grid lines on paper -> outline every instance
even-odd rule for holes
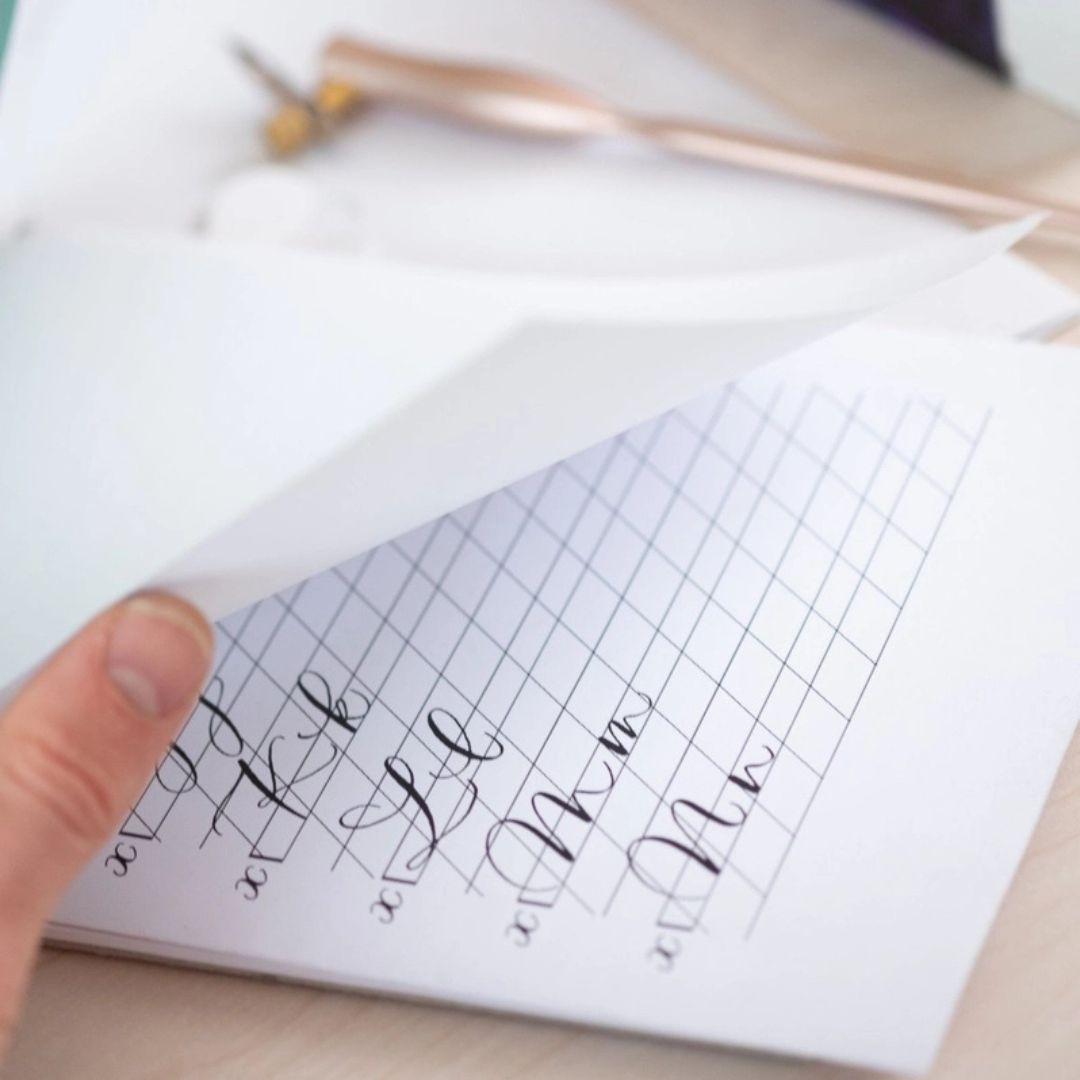
[[[840,399],[832,392],[757,377],[628,432],[224,620],[213,675],[200,704],[124,825],[130,834],[158,840],[178,801],[194,794],[212,809],[200,842],[239,837],[249,857],[278,863],[318,836],[330,872],[344,863],[371,878],[410,888],[430,876],[478,893],[510,889],[519,903],[551,908],[567,900],[596,915],[652,894],[654,924],[668,931],[707,930],[705,918],[748,931],[759,914],[864,694],[976,446],[985,417],[940,403],[866,395]],[[557,843],[535,840],[546,829]]]

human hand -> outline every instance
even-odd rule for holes
[[[212,649],[212,629],[200,613],[185,602],[160,592],[137,595],[101,614],[74,636],[30,679],[0,716],[0,1058],[8,1048],[46,921],[69,882],[116,828],[187,714],[206,675]]]

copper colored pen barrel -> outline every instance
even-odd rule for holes
[[[322,53],[323,75],[356,86],[368,100],[394,101],[481,126],[556,137],[633,135],[687,156],[991,218],[1014,218],[1039,213],[1047,215],[1039,234],[1080,243],[1080,208],[1038,199],[945,173],[912,168],[900,163],[852,151],[813,148],[704,123],[638,115],[620,110],[586,91],[525,71],[423,57],[386,49],[346,37],[330,41]]]

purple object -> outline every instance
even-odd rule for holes
[[[993,0],[855,0],[865,6],[886,14],[907,25],[961,52],[985,66],[1002,75],[1007,75],[1007,65],[1000,50],[996,32]]]

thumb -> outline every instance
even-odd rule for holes
[[[163,593],[137,595],[97,617],[57,652],[28,682],[0,718],[0,958],[0,1049],[16,1013],[34,959],[44,922],[73,876],[114,830],[186,715],[206,673],[212,649],[212,632],[206,620],[190,605]]]

